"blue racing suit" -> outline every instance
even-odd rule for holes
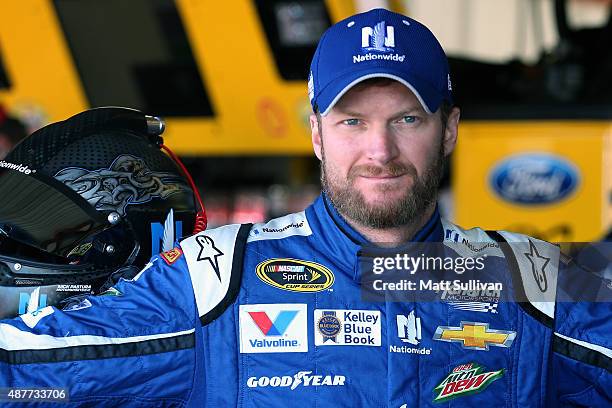
[[[506,284],[502,290],[438,290],[437,301],[370,302],[362,299],[360,264],[375,262],[364,249],[365,240],[341,218],[324,195],[306,210],[257,225],[229,225],[199,233],[180,242],[177,248],[157,256],[131,280],[122,280],[102,296],[89,297],[63,310],[50,307],[0,323],[0,388],[65,388],[69,395],[68,406],[243,407],[456,407],[471,406],[524,407],[569,406],[605,407],[612,405],[611,342],[610,304],[555,302],[559,252],[556,246],[518,234],[464,230],[441,219],[437,211],[413,240],[459,244],[454,251],[466,255],[487,253],[497,279]],[[502,301],[508,291],[521,291],[526,298],[523,302]],[[500,249],[504,242],[524,243],[526,250]]]

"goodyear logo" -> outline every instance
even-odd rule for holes
[[[269,259],[257,265],[256,270],[257,276],[264,282],[274,287],[284,290],[296,292],[318,292],[326,289],[332,286],[335,278],[333,272],[323,265],[314,262],[295,259],[277,258],[275,259]]]

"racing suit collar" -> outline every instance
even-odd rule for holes
[[[326,195],[322,193],[311,206],[306,209],[306,217],[317,239],[317,245],[325,252],[333,256],[335,262],[345,270],[352,274],[351,278],[356,281],[360,280],[359,260],[362,255],[363,248],[369,244],[368,240],[350,226],[338,212]],[[437,206],[432,216],[421,230],[413,238],[412,242],[443,242],[444,232]]]

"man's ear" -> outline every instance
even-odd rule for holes
[[[321,137],[319,124],[318,122],[319,118],[316,114],[311,114],[309,118],[311,130],[311,138],[314,152],[318,159],[322,161],[322,154],[321,156],[322,146],[322,139]]]
[[[460,115],[460,109],[457,107],[453,107],[448,117],[444,133],[444,138],[443,143],[445,156],[449,156],[455,148],[457,140],[458,134],[458,130]]]

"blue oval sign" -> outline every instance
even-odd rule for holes
[[[560,201],[570,195],[577,187],[579,180],[578,170],[569,162],[557,156],[545,154],[527,154],[508,158],[500,163],[493,169],[491,177],[491,184],[495,193],[505,200],[519,204],[532,205],[549,204]]]

